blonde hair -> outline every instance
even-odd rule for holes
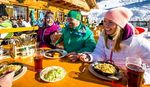
[[[110,35],[114,38],[112,40],[116,41],[115,42],[112,48],[112,51],[117,51],[117,52],[121,50],[121,45],[120,44],[122,40],[123,33],[123,29],[119,26],[117,26],[115,33],[112,35]],[[106,35],[105,30],[103,33],[105,42],[105,46],[109,49],[111,48],[109,47],[107,41],[108,43],[108,35]]]

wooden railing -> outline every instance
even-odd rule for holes
[[[4,33],[13,32],[20,32],[25,31],[38,30],[38,27],[36,26],[34,27],[24,27],[14,28],[10,28],[0,29],[0,34]]]

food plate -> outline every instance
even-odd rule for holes
[[[13,81],[15,81],[22,77],[27,71],[27,67],[25,66],[23,66],[23,70],[17,75],[13,78]]]
[[[93,67],[94,67],[97,62],[93,62],[95,63],[90,64],[89,69],[90,72],[95,76],[101,79],[109,81],[118,80],[120,80],[122,77],[122,72],[120,70],[118,71],[114,74],[110,75],[106,75],[102,73],[97,72]]]
[[[100,74],[107,76],[111,75],[115,75],[118,71],[119,73],[119,68],[114,64],[107,61],[100,61],[93,63],[93,67],[94,71],[95,71]]]
[[[16,76],[22,72],[23,70],[23,66],[25,66],[21,63],[16,62],[10,63],[6,66],[8,66],[12,67],[10,66],[15,67],[15,76]]]
[[[45,51],[44,53],[44,57],[47,58],[55,59],[56,58],[62,58],[66,56],[67,54],[68,53],[64,50],[60,49],[53,49],[51,50]]]
[[[65,77],[66,73],[65,69],[61,67],[57,66],[50,66],[52,67],[47,67],[40,72],[40,77],[43,81],[48,82],[56,82],[61,80]]]
[[[18,79],[24,75],[27,70],[27,67],[22,64],[23,63],[14,62],[13,63],[9,63],[5,65],[3,65],[0,69],[0,77],[2,77],[6,75],[8,73],[12,71],[15,71],[15,74],[13,80],[14,81]]]

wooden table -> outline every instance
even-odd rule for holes
[[[85,72],[81,73],[80,71],[81,67],[81,62],[75,63],[70,62],[70,60],[66,59],[53,59],[55,60],[49,59],[43,59],[43,66],[44,68],[50,66],[60,66],[64,68],[67,72],[67,74],[63,80],[57,82],[51,83],[47,83],[42,81],[38,78],[38,74],[34,71],[34,64],[33,59],[31,56],[30,58],[22,59],[14,59],[16,60],[11,59],[7,59],[7,61],[9,60],[23,63],[24,64],[28,67],[28,69],[24,76],[23,76],[17,80],[13,82],[13,86],[11,87],[126,87],[120,84],[122,83],[118,82],[113,82],[113,83],[117,84],[114,86],[112,86],[112,82],[111,82],[104,81],[94,76],[89,72],[87,68],[86,68]],[[150,86],[142,86],[145,87],[150,87]],[[119,85],[120,86],[115,86],[117,85]]]

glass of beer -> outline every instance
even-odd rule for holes
[[[144,73],[144,69],[142,67],[142,62],[141,58],[133,57],[127,57],[126,60],[127,76],[127,84],[128,82],[127,87],[142,87],[143,83],[143,79],[144,81],[143,77]]]
[[[36,51],[35,55],[34,56],[34,62],[35,70],[36,72],[40,72],[42,70],[43,66],[42,67],[43,55],[39,52],[41,51]]]

